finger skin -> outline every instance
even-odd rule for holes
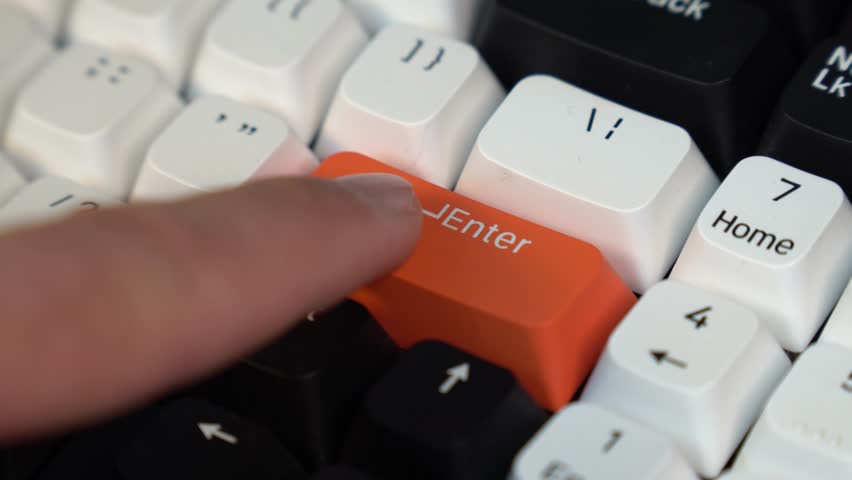
[[[0,237],[0,412],[0,444],[62,431],[125,411],[195,379],[221,369],[283,332],[307,312],[333,304],[355,289],[389,272],[408,257],[418,239],[421,217],[415,197],[408,208],[389,212],[376,208],[362,196],[336,182],[309,178],[260,181],[227,193],[214,194],[170,205],[146,205],[79,215],[64,221]]]

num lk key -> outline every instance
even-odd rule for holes
[[[409,175],[361,155],[347,153],[334,156],[322,163],[315,175],[325,177],[377,172],[397,174],[411,182],[423,206],[424,224],[420,243],[414,255],[393,274],[354,294],[354,299],[366,306],[397,343],[406,348],[425,339],[444,341],[512,371],[531,395],[544,407],[556,410],[567,402],[592,368],[611,331],[635,302],[635,297],[594,246],[507,214]]]

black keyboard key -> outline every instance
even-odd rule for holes
[[[137,432],[131,442],[118,458],[118,471],[122,480],[184,480],[188,479],[223,480],[243,479],[252,480],[301,480],[307,477],[298,464],[271,433],[265,429],[204,401],[189,399],[181,399],[163,406],[152,419]]]
[[[5,450],[0,450],[0,480],[31,480],[44,466],[56,451],[61,442],[60,440],[50,440],[21,445]]]
[[[833,30],[837,27],[838,19],[843,13],[845,7],[849,4],[848,0],[746,0],[764,9],[772,15],[790,33],[799,52],[805,54],[818,42],[833,34]]]
[[[484,56],[508,87],[529,74],[547,73],[620,103],[679,125],[690,132],[707,158],[719,173],[725,173],[740,159],[753,153],[771,111],[794,66],[791,49],[774,23],[763,10],[737,0],[690,0],[686,1],[648,0],[553,1],[549,0],[496,0],[486,13],[478,41]]]
[[[311,480],[375,480],[374,478],[360,471],[350,467],[342,466],[337,466],[328,468],[311,477]]]
[[[363,468],[380,478],[416,480],[470,480],[504,478],[515,454],[546,420],[546,414],[538,409],[509,372],[440,342],[426,342],[416,345],[402,357],[398,364],[369,391],[364,401],[363,411],[355,425],[344,450],[344,462]]]
[[[312,316],[280,339],[207,385],[203,394],[212,400],[271,429],[291,452],[310,470],[335,461],[343,440],[365,392],[392,363],[398,354],[398,348],[365,308],[354,302],[346,302],[332,310]]]
[[[787,88],[765,133],[760,149],[761,153],[812,173],[832,180],[841,185],[848,195],[852,193],[852,103],[852,41],[832,39],[821,44],[812,53]]]
[[[75,434],[62,444],[56,453],[37,477],[38,480],[63,480],[74,479],[97,480],[121,480],[116,467],[116,462],[120,452],[125,448],[135,432],[149,421],[152,410],[143,409],[133,414],[119,418]]]

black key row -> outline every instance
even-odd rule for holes
[[[362,306],[349,301],[332,310],[316,315],[224,375],[135,414],[71,436],[42,468],[45,458],[26,458],[40,451],[32,448],[9,456],[27,469],[10,472],[3,480],[53,480],[75,478],[94,480],[189,479],[306,480],[313,471],[319,479],[420,479],[473,480],[505,477],[515,454],[544,423],[548,417],[521,388],[510,372],[440,342],[424,342],[401,354]],[[350,466],[321,470],[337,462]]]

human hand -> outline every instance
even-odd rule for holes
[[[82,426],[126,411],[227,366],[286,331],[309,312],[329,306],[352,291],[390,271],[410,254],[420,233],[420,206],[409,184],[394,175],[361,175],[330,181],[309,178],[264,180],[233,191],[203,196],[172,204],[144,205],[77,215],[62,221],[0,236],[0,390],[0,443],[11,443]]]

